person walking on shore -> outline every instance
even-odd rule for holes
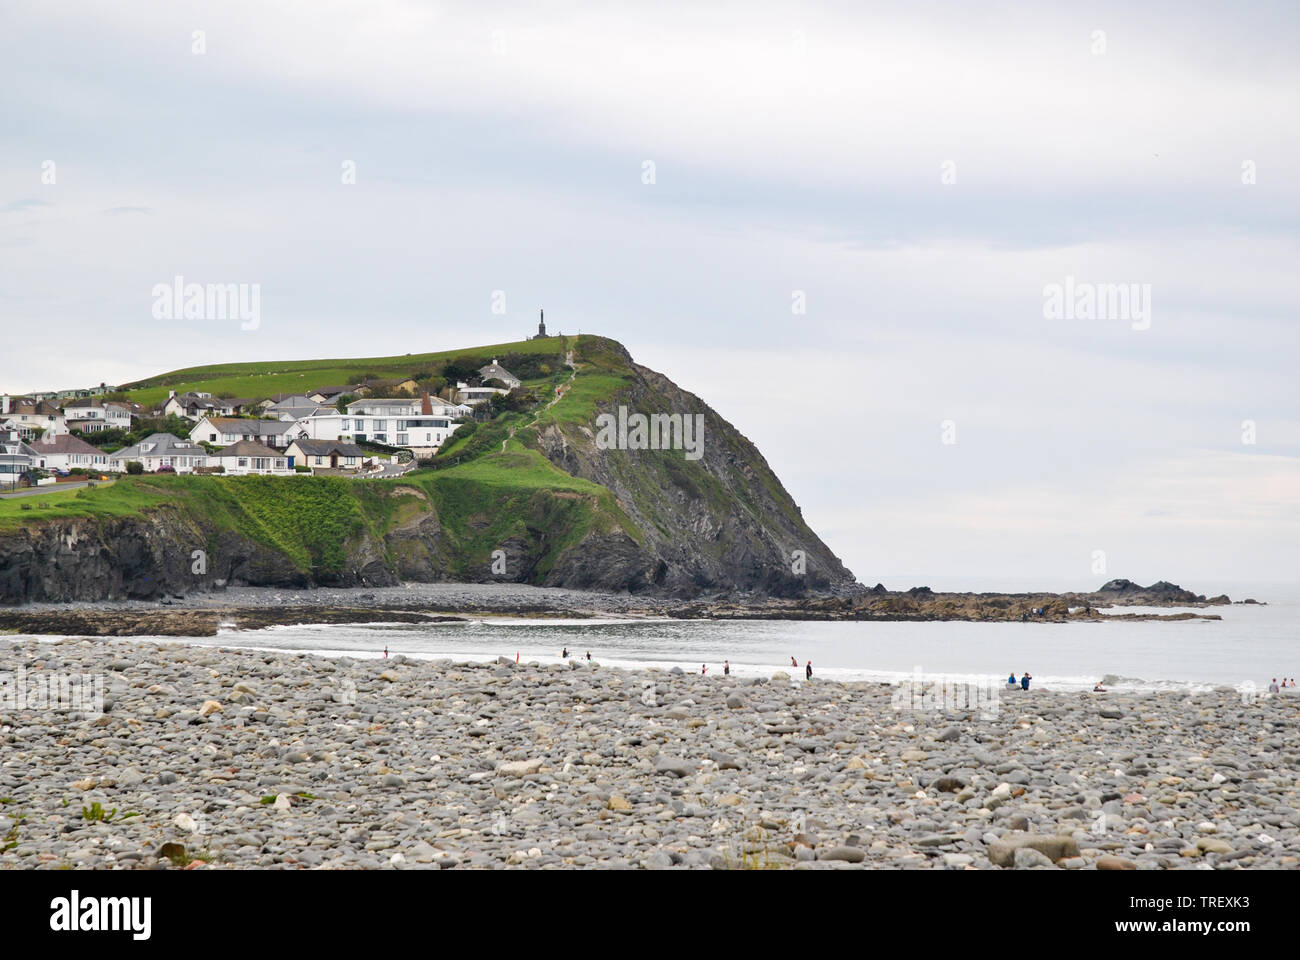
[[[797,668],[798,666],[797,660],[792,656],[791,661],[792,667],[793,667]]]
[[[562,658],[568,658],[569,654],[567,646],[562,649]]]
[[[806,661],[806,678],[809,682],[811,679],[813,674],[812,665],[811,661]]]
[[[702,676],[706,674],[707,672],[707,666],[704,664],[702,664],[701,674]]]
[[[586,660],[590,662],[592,658],[589,650],[586,653]]]
[[[389,654],[387,646],[385,646],[383,653],[384,660],[385,659],[387,659]]]
[[[730,661],[724,660],[724,675],[729,676],[730,673],[729,662]]]

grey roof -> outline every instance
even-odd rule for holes
[[[242,440],[218,451],[211,456],[218,457],[245,456],[285,458],[285,453],[281,450],[275,450],[255,441]]]
[[[208,422],[222,432],[244,436],[278,436],[286,433],[296,426],[292,421],[223,417],[207,417]]]
[[[272,405],[296,398],[310,400],[304,394],[278,393],[272,395],[262,402]]]
[[[268,412],[278,414],[288,414],[297,417],[308,415],[322,405],[304,396],[295,395],[272,404],[266,408]]]
[[[40,456],[33,448],[26,443],[20,440],[0,442],[0,453],[9,456],[19,456],[31,458]]]
[[[102,450],[70,434],[63,434],[55,436],[46,435],[36,441],[34,447],[42,454],[80,454],[105,455]]]
[[[295,447],[305,456],[326,456],[336,452],[341,456],[366,457],[365,452],[356,444],[333,440],[315,440],[303,438],[295,441],[290,446]]]
[[[164,408],[169,401],[174,400],[184,409],[205,409],[210,410],[219,409],[225,406],[224,402],[210,397],[200,397],[191,393],[187,393],[168,398],[163,404]]]
[[[378,406],[401,407],[413,407],[418,409],[421,402],[420,398],[412,397],[404,398],[383,398],[363,399],[351,402],[346,405],[349,412],[354,407],[374,407]]]
[[[139,443],[111,454],[109,459],[116,460],[137,459],[144,456],[154,457],[169,456],[205,456],[204,448],[195,443],[181,439],[169,433],[156,433],[148,436]]]
[[[521,382],[520,379],[498,364],[497,364],[494,358],[493,362],[479,369],[479,375],[481,380],[494,379],[498,379],[508,383],[510,381]]]
[[[125,401],[115,401],[105,400],[101,397],[90,397],[71,401],[64,406],[64,411],[86,408],[97,408],[118,407],[126,411],[131,412],[130,404]]]

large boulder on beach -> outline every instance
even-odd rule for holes
[[[1070,835],[1048,835],[1022,834],[1017,836],[1006,836],[991,844],[988,849],[988,855],[991,862],[1000,867],[1010,867],[1015,865],[1016,850],[1023,848],[1034,849],[1054,862],[1065,858],[1079,856],[1079,851],[1076,843]]]
[[[679,778],[684,778],[692,775],[696,772],[694,766],[682,759],[661,755],[655,761],[654,769],[656,773],[667,774]]]

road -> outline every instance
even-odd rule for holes
[[[77,489],[88,486],[88,482],[73,482],[39,487],[25,488],[20,488],[15,491],[10,491],[7,486],[0,487],[0,498],[14,498],[37,495],[73,489]],[[109,485],[103,481],[95,481],[97,485]]]

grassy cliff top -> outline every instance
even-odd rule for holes
[[[134,400],[147,406],[160,404],[172,389],[178,394],[193,391],[257,398],[283,393],[306,393],[325,386],[354,384],[368,377],[389,378],[404,377],[419,373],[436,373],[449,359],[472,359],[483,364],[510,355],[563,355],[580,337],[549,337],[542,340],[530,340],[407,355],[371,358],[267,361],[187,367],[124,385],[120,388]]]

